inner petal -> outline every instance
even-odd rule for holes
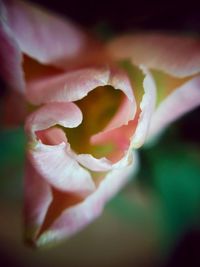
[[[42,143],[48,145],[58,145],[63,142],[67,142],[67,139],[65,134],[62,129],[61,129],[57,127],[52,127],[45,130],[37,131],[36,134],[38,140],[41,140]]]

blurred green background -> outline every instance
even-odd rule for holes
[[[133,266],[137,267],[146,266],[199,266],[193,264],[193,254],[189,254],[187,244],[199,248],[200,244],[199,234],[200,230],[200,162],[199,121],[200,109],[197,109],[169,127],[157,143],[151,147],[145,147],[139,151],[140,161],[140,171],[121,192],[108,203],[102,216],[81,232],[57,247],[49,250],[36,251],[24,246],[22,240],[22,223],[23,173],[24,155],[26,141],[22,127],[15,129],[0,129],[0,206],[1,210],[0,225],[0,266],[61,266],[98,266]],[[174,259],[178,261],[177,251],[187,251],[189,261],[192,265],[173,265]],[[186,248],[182,247],[186,238]],[[185,255],[180,254],[183,261]],[[197,257],[196,262],[200,263]]]

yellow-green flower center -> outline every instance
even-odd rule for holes
[[[117,90],[110,86],[103,86],[96,88],[87,95],[87,96],[80,100],[75,102],[81,110],[83,114],[83,120],[81,124],[77,128],[65,129],[65,132],[72,149],[78,153],[88,153],[94,156],[99,157],[105,156],[111,152],[114,144],[108,144],[101,146],[96,145],[92,145],[90,141],[91,136],[103,130],[111,120],[116,113],[122,101],[124,94],[119,90]]]

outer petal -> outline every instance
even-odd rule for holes
[[[46,231],[41,234],[36,241],[36,246],[42,246],[52,242],[58,242],[65,238],[69,237],[79,231],[101,214],[103,208],[105,204],[113,195],[117,193],[122,186],[130,179],[130,175],[134,175],[137,170],[138,165],[136,156],[135,154],[135,159],[132,165],[122,169],[114,170],[108,173],[100,184],[97,190],[93,194],[88,197],[82,202],[67,209],[62,212],[61,214]]]
[[[50,146],[45,145],[38,143],[30,152],[30,159],[39,173],[42,175],[47,182],[56,188],[62,191],[70,192],[75,193],[79,193],[85,195],[89,194],[95,189],[95,185],[93,181],[89,172],[79,165],[76,160],[73,156],[70,150],[69,144],[61,143],[60,145]]]
[[[51,188],[50,187],[45,181],[36,171],[33,167],[29,160],[26,161],[25,179],[25,183],[24,188],[25,186],[25,205],[24,209],[25,219],[25,225],[28,227],[26,233],[26,238],[29,238],[30,236],[34,236],[38,233],[39,228],[43,222],[47,212],[49,206],[52,200]]]
[[[160,34],[149,34],[145,34],[129,35],[118,38],[112,41],[108,45],[108,50],[111,55],[118,59],[131,59],[134,64],[138,65],[142,64],[150,68],[151,68],[163,71],[174,76],[183,77],[190,76],[196,74],[200,72],[200,39],[193,38],[181,36],[172,36]]]
[[[0,3],[0,60],[1,64],[0,69],[0,74],[5,81],[10,87],[15,89],[21,92],[23,92],[25,87],[23,73],[21,65],[22,63],[22,55],[18,45],[13,37],[12,33],[9,28],[7,23],[6,12],[2,3]]]
[[[144,91],[144,95],[141,102],[140,107],[141,111],[139,117],[137,126],[134,134],[131,141],[131,147],[136,148],[138,148],[143,145],[147,136],[152,116],[154,111],[156,100],[156,89],[155,84],[153,78],[149,72],[143,67],[143,71],[146,75],[146,76],[143,82]]]
[[[200,76],[197,76],[178,88],[169,95],[166,99],[162,101],[158,107],[153,115],[151,122],[149,134],[148,138],[151,139],[172,122],[183,115],[187,112],[191,110],[200,105]]]
[[[78,55],[82,52],[85,47],[87,42],[86,37],[80,30],[68,21],[46,12],[43,9],[19,0],[7,0],[6,5],[8,13],[9,20],[9,24],[12,30],[14,36],[21,50],[26,54],[32,57],[42,63],[47,64],[53,64],[57,66],[61,66],[65,65],[65,60],[74,57]]]

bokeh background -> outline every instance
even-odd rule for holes
[[[140,171],[121,192],[108,203],[102,216],[84,230],[54,249],[38,251],[25,247],[22,241],[22,218],[23,182],[23,170],[26,139],[23,130],[23,125],[15,129],[7,128],[0,125],[0,259],[0,266],[43,267],[77,267],[81,266],[94,267],[107,267],[128,266],[141,267],[200,266],[200,113],[200,107],[171,125],[154,146],[142,148],[139,153],[140,161]],[[200,35],[200,20],[198,2],[193,1],[123,1],[63,1],[59,0],[53,1],[37,0],[38,3],[74,21],[87,30],[103,38],[108,38],[113,35],[129,31],[160,31]],[[4,97],[4,84],[0,83],[0,105],[2,105]]]

